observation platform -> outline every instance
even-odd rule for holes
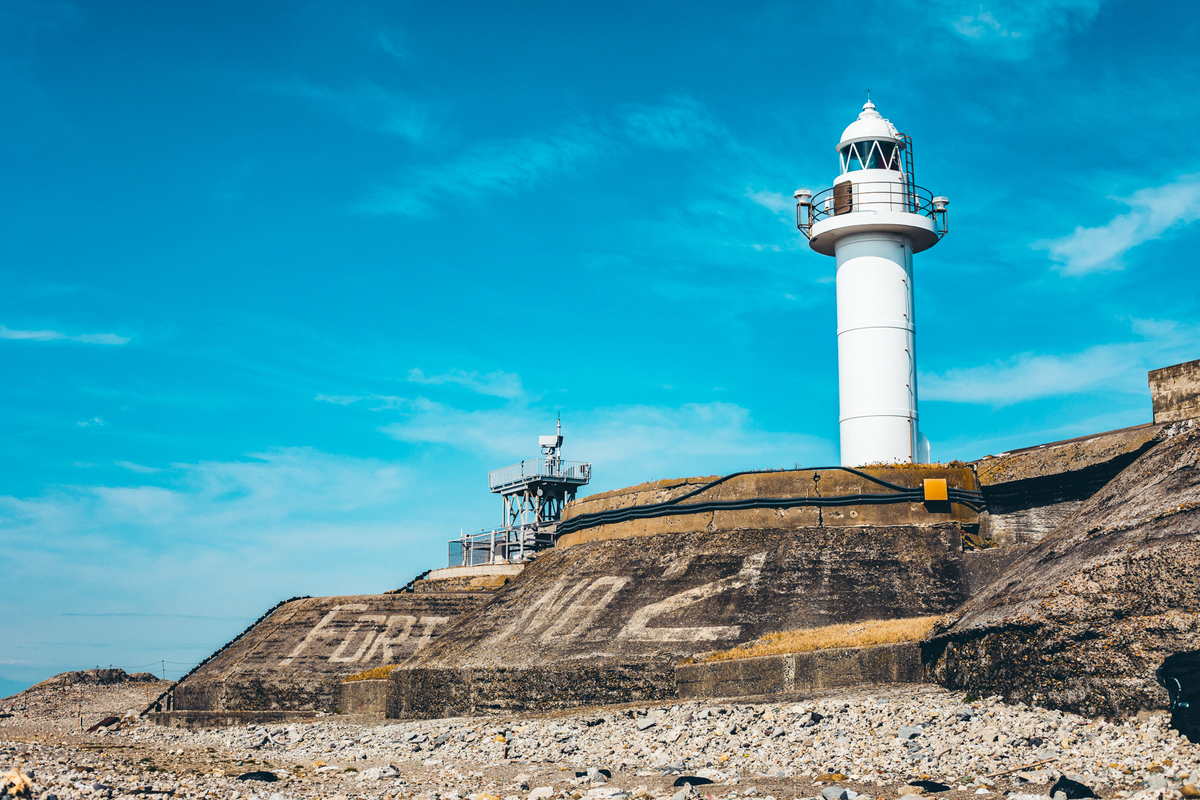
[[[560,459],[538,458],[527,460],[489,472],[489,487],[491,492],[501,494],[511,494],[520,492],[534,484],[551,484],[564,487],[577,487],[589,483],[591,474],[591,462],[567,461]]]

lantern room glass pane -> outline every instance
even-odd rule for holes
[[[895,144],[891,142],[880,141],[870,142],[871,147],[869,155],[866,161],[867,164],[866,169],[895,169],[894,155],[895,153]]]
[[[840,164],[842,174],[855,170],[870,169],[900,170],[899,152],[895,143],[888,141],[864,141],[846,145],[840,152]]]
[[[842,173],[864,169],[859,156],[859,152],[856,149],[856,144],[852,143],[842,149]],[[864,144],[870,143],[859,143],[859,145]]]

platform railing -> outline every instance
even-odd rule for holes
[[[591,466],[590,462],[586,462],[539,458],[524,461],[489,472],[489,488],[494,491],[503,487],[521,483],[530,478],[540,478],[580,484],[586,484],[590,481]]]
[[[530,526],[503,528],[463,535],[448,542],[448,566],[477,566],[498,563],[521,563],[531,558],[533,554],[552,546],[554,541],[552,529],[541,529]]]
[[[843,182],[810,197],[797,195],[797,227],[811,238],[811,229],[813,224],[828,218],[856,212],[890,211],[915,214],[929,218],[934,221],[935,231],[940,238],[947,232],[946,198],[934,197],[930,191],[920,186],[896,181],[877,182]]]

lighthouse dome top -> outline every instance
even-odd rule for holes
[[[857,119],[844,130],[838,145],[839,150],[847,143],[869,140],[878,140],[882,139],[900,142],[900,134],[892,123],[880,115],[873,104],[868,100],[864,105],[862,110]]]

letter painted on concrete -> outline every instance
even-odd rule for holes
[[[296,646],[288,656],[279,662],[280,666],[287,666],[305,650],[310,643],[319,640],[325,640],[337,635],[337,630],[327,627],[341,610],[354,611],[367,611],[368,607],[364,604],[354,603],[355,604],[336,605],[320,620]]]
[[[574,596],[585,588],[587,584],[566,579],[561,579],[548,591],[531,604],[495,638],[502,640],[522,634],[532,635],[558,618],[561,611]]]
[[[741,588],[758,580],[766,559],[766,553],[761,553],[746,558],[740,571],[735,575],[690,589],[641,608],[634,613],[616,638],[658,642],[675,641],[687,641],[694,642],[736,638],[741,636],[741,625],[662,628],[649,628],[649,623],[658,618],[728,591]]]
[[[433,632],[436,627],[449,621],[447,617],[423,616],[420,620],[420,624],[424,625],[424,629],[421,635],[418,639],[414,649],[420,649],[427,645],[433,635]]]
[[[413,628],[417,623],[417,617],[409,615],[394,615],[388,618],[386,629],[375,637],[374,642],[370,650],[366,655],[365,660],[369,662],[375,657],[376,653],[382,649],[382,655],[385,662],[390,663],[394,661],[393,647],[398,647],[404,643],[410,635]],[[393,635],[393,631],[402,624],[403,628],[398,635]]]
[[[614,597],[631,579],[627,577],[601,577],[576,594],[572,603],[559,617],[555,622],[540,635],[539,640],[549,643],[552,639],[569,640],[576,638],[587,630],[596,616],[610,604]],[[566,633],[561,632],[567,625],[574,622],[574,627]],[[598,597],[593,601],[589,602],[589,597]]]
[[[385,623],[387,618],[385,615],[362,615],[350,630],[344,639],[328,660],[332,662],[352,663],[358,661],[366,651],[377,633],[377,629],[373,628],[365,633],[361,644],[358,649],[353,655],[346,657],[342,655],[354,638],[356,633],[364,622]]]

